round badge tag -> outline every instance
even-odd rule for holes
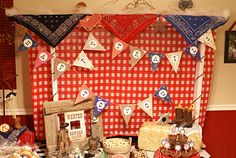
[[[23,45],[27,48],[30,48],[31,47],[33,43],[31,39],[28,38],[23,41]]]
[[[144,101],[143,106],[146,110],[149,110],[151,107],[151,103],[149,102],[145,102]]]
[[[192,55],[196,55],[198,51],[198,48],[196,46],[192,46],[191,48],[190,46],[190,54]]]
[[[132,113],[132,109],[129,107],[125,107],[123,111],[124,114],[126,115],[130,115]]]
[[[162,98],[165,98],[167,95],[167,91],[165,89],[161,89],[159,92],[159,96]]]
[[[89,96],[89,91],[86,89],[85,89],[81,91],[81,94],[80,92],[81,97],[86,98]]]
[[[44,62],[45,61],[48,59],[48,54],[44,53],[46,52],[41,52],[39,55],[39,59]]]
[[[177,55],[173,55],[171,58],[171,61],[176,62],[178,61],[179,57]]]
[[[94,48],[96,48],[98,44],[97,45],[97,41],[93,40],[90,40],[89,43],[89,47]]]
[[[105,108],[105,103],[102,101],[98,101],[96,105],[99,110],[100,108],[100,110]]]
[[[122,50],[124,46],[123,47],[123,43],[119,42],[115,43],[115,49],[119,51],[121,51]]]
[[[63,63],[59,63],[57,66],[57,70],[61,72],[64,72],[66,68],[66,65]]]
[[[137,59],[141,57],[141,52],[138,50],[134,50],[132,54],[133,58]]]
[[[168,141],[164,144],[164,148],[169,149],[170,147],[170,143]]]
[[[184,149],[187,150],[189,149],[189,144],[184,144]]]
[[[194,143],[195,142],[191,141],[190,140],[189,145],[192,149],[194,147]]]
[[[167,139],[163,139],[161,142],[161,143],[163,146],[167,143]]]
[[[157,63],[161,62],[160,61],[160,57],[157,55],[153,55],[151,61],[156,64]]]
[[[181,150],[181,146],[179,145],[175,145],[175,149],[176,151],[180,151]]]

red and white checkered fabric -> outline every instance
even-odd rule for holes
[[[129,59],[129,50],[126,50],[113,60],[111,60],[112,45],[113,35],[102,27],[96,27],[93,31],[94,35],[106,49],[106,52],[88,51],[84,51],[97,69],[92,71],[78,67],[73,67],[58,79],[58,86],[59,100],[74,99],[77,97],[78,89],[82,83],[87,84],[95,94],[111,102],[111,105],[106,108],[103,112],[103,118],[104,132],[105,136],[124,135],[137,135],[140,127],[142,123],[148,120],[152,120],[149,116],[136,106],[135,110],[127,127],[119,110],[119,104],[136,104],[140,101],[146,99],[149,95],[153,95],[156,90],[159,89],[162,84],[166,84],[169,92],[174,104],[172,105],[153,97],[154,116],[153,120],[157,120],[159,112],[170,112],[173,119],[174,107],[180,103],[184,106],[190,105],[194,99],[193,97],[195,80],[196,62],[192,57],[184,53],[182,57],[179,70],[177,74],[173,71],[171,66],[166,56],[162,61],[157,72],[152,72],[147,53],[132,70],[130,68]],[[50,62],[36,69],[33,68],[33,64],[36,58],[37,52],[37,47],[29,51],[30,65],[30,70],[32,85],[32,95],[34,114],[34,121],[37,139],[44,139],[43,102],[46,101],[52,101],[52,95]],[[136,46],[148,51],[167,53],[184,50],[188,45],[180,34],[172,27],[168,27],[164,33],[155,33],[153,27],[149,26],[147,29],[130,41],[130,45]],[[72,64],[77,57],[84,45],[89,34],[81,27],[77,26],[56,48],[57,57],[66,61]],[[203,125],[204,121],[211,81],[214,56],[212,49],[207,48],[206,53],[203,84],[200,119],[200,124]],[[36,39],[41,47],[49,47],[38,37],[32,33],[33,39]],[[90,133],[89,120],[89,113],[86,113],[86,120],[87,132]]]

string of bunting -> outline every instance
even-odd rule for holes
[[[193,43],[187,48],[182,51],[178,52],[173,52],[164,54],[157,52],[149,52],[140,48],[136,47],[130,45],[115,36],[113,40],[112,55],[112,59],[113,59],[120,54],[129,47],[130,53],[130,61],[131,69],[142,59],[144,55],[148,52],[148,56],[151,64],[151,70],[156,71],[162,60],[166,56],[172,67],[177,74],[182,56],[182,52],[192,56],[197,61],[201,61],[199,47],[200,42],[214,49],[216,49],[213,37],[210,28],[207,32],[202,35]],[[95,69],[93,65],[91,60],[89,60],[87,56],[83,50],[106,51],[106,50],[95,36],[90,32],[90,33],[81,52],[74,62],[72,66],[78,66],[83,68],[87,68],[91,70]],[[72,65],[61,59],[55,57],[54,62],[54,66],[53,75],[55,75],[55,79],[58,79],[65,71],[69,70]],[[51,54],[42,48],[38,48],[38,53],[35,64],[35,69],[53,58]],[[94,117],[97,117],[106,107],[110,105],[110,102],[98,96],[95,96],[94,109]],[[135,108],[135,104],[121,104],[120,107],[121,113],[125,121],[127,126]],[[79,93],[75,100],[75,104],[94,96],[93,92],[85,85],[82,85],[79,89]],[[169,93],[166,85],[162,85],[154,94],[153,96],[163,100],[171,104],[173,103]],[[152,96],[137,103],[138,106],[151,117],[153,117],[153,111]],[[23,39],[19,47],[20,51],[29,49],[37,46],[37,42],[28,34],[26,34]],[[201,97],[201,96],[192,101],[194,102]]]

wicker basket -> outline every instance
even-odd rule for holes
[[[125,158],[129,158],[130,156],[131,144],[131,140],[129,140],[122,138],[108,138],[110,139],[105,139],[107,140],[103,142],[103,149],[106,155],[106,158],[113,158],[111,157],[117,154],[123,155]]]

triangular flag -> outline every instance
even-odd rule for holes
[[[54,60],[54,67],[55,79],[54,77],[55,80],[59,78],[62,74],[64,74],[65,71],[70,69],[70,67],[71,65],[63,60],[56,58]]]
[[[177,73],[177,72],[179,68],[180,61],[182,56],[182,52],[175,52],[171,53],[167,53],[166,56],[167,57],[169,61],[172,66],[172,67],[176,73]]]
[[[90,32],[89,36],[85,44],[83,49],[86,50],[90,50],[103,51],[107,51],[105,49],[100,43],[93,35],[94,34]]]
[[[141,59],[145,54],[147,52],[137,47],[130,46],[130,53],[131,59],[130,60],[131,68],[132,68],[137,64],[140,59],[141,61]]]
[[[135,104],[122,104],[124,105],[120,105],[120,107],[121,113],[125,121],[125,122],[127,126],[129,122],[134,110],[135,110]]]
[[[90,98],[94,95],[92,91],[87,87],[88,86],[84,84],[79,88],[79,92],[76,99],[74,103],[75,104],[79,103]]]
[[[94,116],[97,117],[101,112],[102,111],[109,105],[111,104],[106,100],[97,96],[95,97],[94,106]]]
[[[201,36],[199,37],[198,41],[199,41],[208,46],[214,49],[215,50],[216,50],[216,46],[215,43],[211,30],[209,30]]]
[[[189,55],[190,55],[195,58],[195,59],[199,61],[201,59],[199,47],[200,43],[199,42],[195,42],[195,43],[190,46],[191,47],[186,48],[184,52],[185,52]]]
[[[77,58],[74,62],[73,65],[85,68],[92,69],[90,70],[94,69],[94,67],[92,63],[88,58],[86,54],[85,54],[83,50],[82,50],[78,57]]]
[[[172,102],[171,97],[170,99],[170,94],[169,94],[166,86],[164,85],[163,84],[159,90],[156,91],[158,92],[155,92],[154,96],[158,98],[162,99],[168,102]]]
[[[151,117],[153,117],[153,105],[152,96],[150,96],[150,97],[142,101],[138,102],[138,104],[137,105]]]
[[[159,53],[149,52],[148,54],[150,62],[151,62],[151,65],[152,71],[156,71],[158,67],[158,66],[163,58],[165,56],[161,53]]]
[[[37,57],[35,62],[35,66],[34,64],[35,68],[36,68],[40,66],[53,58],[53,55],[49,53],[49,52],[44,49],[40,47],[39,46]]]
[[[116,37],[114,37],[113,42],[112,55],[112,59],[113,59],[117,56],[129,46],[130,45],[121,40]]]
[[[34,40],[32,38],[28,33],[26,33],[18,49],[20,51],[24,51],[29,49],[30,48],[36,47],[37,46],[37,42]]]

